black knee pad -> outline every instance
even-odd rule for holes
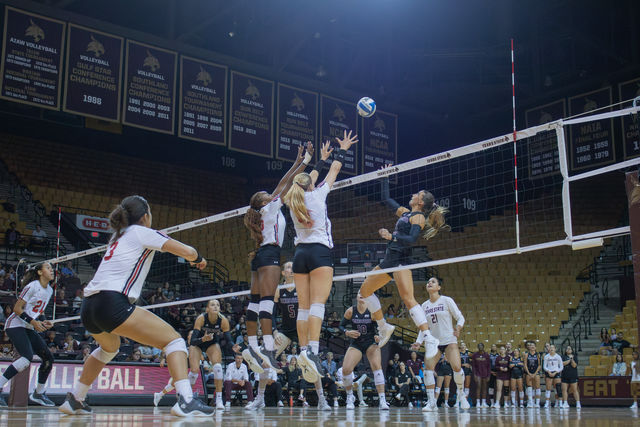
[[[44,354],[41,355],[42,361],[38,371],[39,375],[38,376],[38,381],[41,385],[45,383],[52,369],[54,360],[53,356],[51,352],[47,350]]]
[[[559,383],[554,387],[556,387],[556,391],[558,396],[561,396],[562,395],[562,391],[561,384]]]

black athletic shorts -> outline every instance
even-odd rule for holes
[[[439,364],[436,370],[436,372],[437,376],[441,377],[442,376],[452,376],[453,374],[452,368],[450,364]]]
[[[445,354],[445,351],[449,344],[445,344],[447,345],[440,345],[438,346],[438,350],[439,350],[441,354]]]
[[[251,271],[257,271],[258,268],[271,265],[280,266],[280,255],[281,249],[278,245],[269,244],[268,245],[264,245],[257,249],[256,253],[251,263]]]
[[[208,348],[215,344],[218,344],[219,346],[219,339],[215,337],[212,340],[200,343],[196,347],[200,348],[204,354],[208,349]]]
[[[322,267],[333,267],[332,257],[330,248],[320,243],[301,243],[296,246],[293,262],[293,272],[300,274],[307,274],[316,269]]]
[[[292,330],[288,329],[286,330],[282,330],[278,329],[278,333],[279,332],[284,335],[288,338],[293,342],[297,342],[298,340],[297,330]]]
[[[464,375],[466,376],[470,376],[472,371],[471,370],[471,369],[466,367],[462,367]]]
[[[379,267],[383,269],[396,267],[402,265],[408,265],[412,264],[411,252],[411,248],[405,248],[400,250],[396,249],[392,249],[388,247],[386,250],[384,259],[380,262]]]
[[[564,383],[569,384],[573,384],[578,382],[578,377],[576,376],[572,376],[566,377],[562,376],[561,378],[561,382]]]
[[[364,355],[366,355],[366,353],[369,347],[376,344],[374,340],[365,340],[363,341],[359,340],[355,340],[350,343],[349,347],[352,347],[358,350]]]
[[[492,374],[489,379],[488,384],[488,388],[490,388],[494,389],[496,385],[496,375]]]
[[[127,296],[117,291],[102,291],[98,293],[84,298],[82,302],[80,317],[86,330],[93,334],[98,334],[104,332],[111,332],[126,321],[130,315],[134,312],[135,306],[130,303]]]
[[[523,370],[521,368],[515,367],[511,369],[511,379],[522,379],[524,374]]]

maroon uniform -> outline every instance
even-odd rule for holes
[[[474,353],[471,357],[472,361],[472,370],[477,377],[484,378],[489,378],[491,375],[491,360],[488,353],[479,351]]]
[[[509,366],[511,358],[507,355],[503,356],[498,356],[495,363],[496,373],[496,378],[500,380],[510,380],[510,373]],[[500,369],[502,368],[506,368],[506,370]]]

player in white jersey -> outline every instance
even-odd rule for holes
[[[19,296],[12,313],[5,322],[5,330],[20,357],[11,364],[0,378],[0,391],[9,380],[29,367],[34,355],[38,355],[42,361],[38,373],[38,382],[34,391],[29,397],[30,401],[43,406],[54,406],[54,403],[45,395],[45,384],[52,369],[54,359],[48,347],[39,333],[49,329],[53,326],[51,322],[45,319],[43,314],[53,292],[49,283],[53,278],[53,271],[51,265],[45,262],[27,271],[22,281],[24,287]],[[0,406],[7,406],[4,401],[0,396]]]
[[[553,344],[549,346],[549,352],[544,356],[543,363],[543,369],[545,373],[546,390],[545,393],[545,403],[544,408],[549,408],[551,403],[551,391],[555,386],[556,392],[556,406],[562,401],[561,382],[561,374],[564,366],[561,355],[556,353],[556,348]]]
[[[633,409],[638,409],[638,398],[640,395],[640,354],[636,351],[632,351],[632,360],[630,364],[631,370],[631,374],[630,393],[634,401],[630,408]]]
[[[76,382],[73,392],[67,394],[65,402],[60,406],[60,411],[70,415],[91,413],[91,409],[84,400],[92,384],[107,363],[117,355],[122,336],[155,348],[163,349],[178,396],[177,402],[170,412],[177,416],[212,416],[216,410],[194,398],[187,374],[187,349],[184,339],[166,322],[151,312],[132,304],[139,296],[155,251],[168,252],[183,258],[199,269],[205,268],[207,263],[195,249],[150,228],[152,224],[152,215],[147,202],[142,196],[127,196],[111,213],[109,219],[114,233],[107,250],[94,277],[85,288],[81,311],[81,318],[85,328],[99,344],[84,364],[81,376]]]
[[[250,206],[244,217],[244,225],[250,231],[251,235],[257,246],[256,250],[250,254],[251,264],[251,278],[250,301],[247,310],[246,322],[249,345],[242,355],[250,365],[256,368],[257,373],[262,373],[263,369],[260,365],[264,363],[272,369],[277,369],[278,365],[275,356],[275,346],[272,331],[272,315],[274,307],[274,299],[280,276],[280,254],[285,232],[286,222],[281,210],[282,206],[282,195],[286,193],[292,184],[293,177],[304,170],[312,158],[313,152],[313,146],[309,141],[305,153],[303,145],[298,146],[298,155],[296,161],[278,184],[272,193],[261,191],[254,194],[250,200]],[[257,330],[258,318],[263,335],[264,349],[260,349],[258,345]]]
[[[331,233],[331,223],[327,214],[326,199],[344,162],[347,151],[357,140],[357,136],[345,131],[342,139],[337,138],[340,148],[336,154],[324,181],[319,186],[315,186],[319,173],[333,151],[328,140],[322,147],[320,160],[310,174],[302,173],[295,176],[294,183],[285,196],[285,202],[289,208],[296,232],[293,266],[294,277],[299,303],[297,323],[300,348],[299,363],[316,374],[318,380],[314,382],[319,399],[318,408],[325,410],[331,410],[324,397],[321,381],[324,373],[317,355],[319,351],[319,342],[326,301],[331,291],[333,280],[333,265],[331,251],[333,244]]]
[[[421,305],[429,324],[430,333],[439,341],[438,351],[435,356],[429,359],[425,358],[425,371],[424,376],[428,397],[428,402],[423,409],[424,412],[437,410],[434,392],[435,385],[433,371],[443,352],[453,371],[453,377],[457,387],[457,405],[462,409],[469,409],[470,405],[463,392],[465,375],[462,369],[462,365],[458,343],[458,338],[464,325],[465,319],[452,298],[440,295],[441,283],[438,278],[432,277],[427,283],[427,290],[430,298]],[[421,343],[416,343],[412,346],[413,350],[420,348]]]

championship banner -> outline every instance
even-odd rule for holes
[[[59,111],[62,73],[62,57],[65,27],[64,22],[6,6],[5,12],[2,61],[0,67],[0,98],[35,106]]]
[[[622,131],[624,155],[625,159],[629,159],[640,155],[640,144],[639,121],[638,114],[630,116],[622,116]],[[632,99],[640,96],[640,78],[636,78],[636,79],[625,82],[619,84],[619,91],[620,101]]]
[[[272,130],[273,122],[274,82],[238,72],[232,71],[231,76],[231,113],[229,143],[229,149],[270,158],[273,158],[273,134]]]
[[[529,159],[529,178],[540,178],[558,173],[560,170],[557,139],[555,130],[541,132],[530,138],[527,146]],[[525,116],[527,128],[551,122],[566,117],[566,101],[563,99],[527,110]]]
[[[572,171],[599,166],[603,166],[615,161],[615,148],[613,130],[613,119],[603,119],[603,120],[570,126],[569,148],[571,157],[571,167]],[[607,87],[569,98],[569,115],[572,116],[602,108],[612,103],[612,87]]]
[[[277,131],[276,159],[294,162],[297,156],[297,147],[309,141],[313,143],[315,152],[320,149],[317,139],[318,111],[318,94],[313,92],[278,83],[278,92]]]
[[[123,38],[70,23],[68,32],[64,99],[63,106],[64,111],[111,122],[120,122],[121,81],[122,73]]]
[[[156,364],[128,364],[108,363],[103,369],[89,390],[89,398],[93,395],[153,396],[153,392],[160,392],[168,382],[170,375],[168,367],[161,367]],[[82,362],[74,363],[55,361],[46,384],[46,390],[48,395],[64,395],[68,392],[73,392],[75,382],[80,378],[83,367]],[[35,390],[40,362],[33,361],[30,366],[29,381],[29,394]],[[204,387],[201,375],[198,375],[196,383],[193,387],[194,392],[204,395]],[[4,371],[12,362],[0,362],[0,374]],[[9,391],[10,382],[4,387]]]
[[[180,73],[181,77],[179,99],[179,137],[213,144],[226,145],[226,115],[227,67],[180,55]]]
[[[321,126],[321,144],[329,140],[335,148],[335,152],[337,152],[337,144],[335,140],[336,136],[342,138],[344,131],[357,133],[357,128],[358,116],[355,104],[351,103],[328,96],[322,95],[321,100],[320,118]],[[362,136],[359,141],[348,150],[341,172],[352,175],[357,175],[358,171],[358,161],[359,145],[362,144]],[[316,155],[319,156],[321,146],[316,148]]]
[[[127,39],[126,48],[125,97],[123,108],[123,124],[169,134],[174,134],[174,108],[177,61],[177,53],[167,50]]]
[[[631,377],[628,376],[624,377],[609,376],[607,377],[587,377],[579,378],[578,383],[578,387],[581,399],[582,405],[607,406],[622,405],[627,406],[632,403],[630,384]]]
[[[362,133],[359,144],[362,144],[362,173],[366,173],[378,170],[382,167],[388,164],[396,165],[398,161],[397,150],[397,115],[377,110],[375,114],[369,118],[362,118]]]

